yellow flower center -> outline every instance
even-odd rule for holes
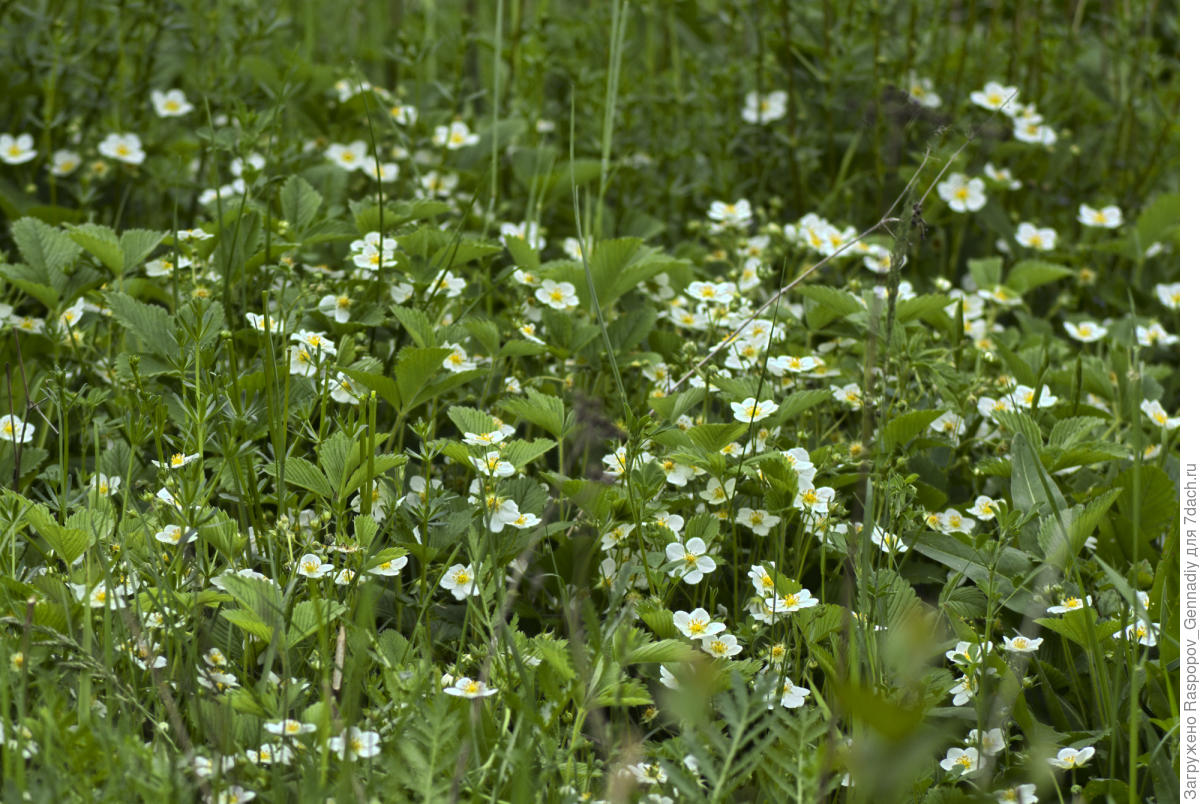
[[[454,578],[456,585],[468,585],[471,581],[471,577],[469,573],[464,570],[459,572]]]
[[[479,683],[475,681],[471,681],[465,686],[464,691],[469,694],[475,694],[479,691],[480,687]]]

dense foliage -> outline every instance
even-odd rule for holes
[[[0,662],[0,745],[5,799],[63,800],[918,801],[1176,801],[1178,740],[1178,6],[1153,2],[1041,3],[475,0],[418,3],[62,2],[0,5],[0,361]]]

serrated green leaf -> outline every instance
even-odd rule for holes
[[[1097,417],[1080,416],[1062,419],[1056,422],[1048,439],[1047,446],[1052,447],[1064,448],[1069,447],[1077,443],[1096,428],[1104,425],[1105,421]]]
[[[227,609],[221,609],[221,616],[228,621],[250,634],[264,641],[270,641],[274,633],[273,629],[252,612],[244,609]]]
[[[142,229],[129,229],[121,233],[120,242],[123,258],[121,271],[126,275],[134,273],[150,255],[165,237],[165,233],[161,232]]]
[[[115,273],[122,271],[124,264],[124,257],[117,234],[109,227],[93,223],[84,223],[70,228],[67,232],[68,237],[90,254]]]
[[[453,350],[445,348],[427,348],[407,347],[401,351],[395,366],[395,376],[398,390],[402,400],[404,409],[410,409],[415,406],[418,397],[436,377],[443,373],[442,363]]]
[[[919,318],[924,318],[936,313],[942,313],[944,309],[952,300],[947,296],[939,294],[925,295],[897,302],[896,309],[896,319],[901,322],[907,322]]]
[[[522,270],[536,275],[539,271],[541,262],[538,253],[523,238],[507,235],[503,240],[516,266]]]
[[[968,268],[970,275],[975,281],[977,288],[990,288],[1000,284],[1002,275],[1003,259],[999,257],[988,257],[990,258],[972,259],[967,261]]]
[[[114,316],[127,330],[139,338],[150,351],[165,358],[172,358],[177,354],[178,348],[175,336],[174,326],[169,313],[163,308],[138,301],[127,295],[118,291],[107,291],[104,296]]]
[[[930,424],[944,412],[938,409],[911,411],[892,418],[884,427],[880,437],[885,452],[890,452],[904,445],[926,431]]]
[[[280,206],[284,218],[296,232],[304,232],[315,218],[323,200],[320,193],[310,184],[298,175],[292,175],[285,183],[279,193]]]
[[[327,479],[316,465],[305,459],[297,456],[289,456],[284,463],[284,480],[289,483],[312,492],[322,499],[329,501],[333,499],[333,491]]]
[[[1026,413],[1015,410],[995,410],[992,414],[995,421],[1003,427],[1013,433],[1022,435],[1030,445],[1041,445],[1040,429],[1035,421]]]
[[[343,499],[359,489],[366,481],[407,463],[407,456],[396,454],[383,454],[374,456],[373,462],[368,463],[365,459],[352,471],[342,488],[340,496]],[[368,469],[373,466],[374,474],[372,478],[367,477]]]
[[[557,439],[561,439],[565,428],[566,420],[565,407],[561,398],[545,394],[531,388],[526,390],[524,397],[510,397],[500,402],[499,408],[546,430]]]
[[[1177,235],[1180,219],[1180,193],[1174,192],[1160,195],[1147,205],[1139,215],[1135,227],[1137,244],[1142,254],[1154,242],[1173,239]]]
[[[624,664],[655,663],[661,663],[689,661],[698,657],[697,652],[684,642],[677,640],[664,640],[636,647],[624,657]]]
[[[859,299],[852,294],[842,289],[827,286],[802,284],[797,287],[796,292],[805,297],[811,299],[828,308],[833,312],[842,317],[854,314],[865,310],[864,306]]]
[[[557,442],[548,439],[540,438],[532,442],[518,440],[510,442],[502,448],[502,455],[519,469],[555,447]]]
[[[1117,621],[1096,622],[1096,611],[1088,606],[1080,610],[1068,612],[1058,617],[1044,617],[1034,620],[1039,626],[1063,636],[1086,650],[1090,648],[1091,642],[1088,636],[1088,619],[1092,620],[1092,627],[1098,640],[1109,638],[1121,628]]]
[[[346,606],[339,602],[320,599],[316,600],[305,600],[296,604],[292,611],[288,630],[286,643],[289,649],[293,648],[306,638],[317,632],[321,624],[329,623],[338,617],[346,610]]]
[[[1011,493],[1014,506],[1019,510],[1027,513],[1061,511],[1069,509],[1066,502],[1053,479],[1046,474],[1038,457],[1034,452],[1025,436],[1019,432],[1013,438],[1011,453],[1012,472]]]
[[[424,312],[418,309],[395,305],[390,308],[393,315],[401,324],[412,339],[415,345],[422,348],[432,346],[436,340],[435,332],[432,325]]]
[[[738,439],[747,432],[748,427],[746,423],[713,423],[693,426],[686,431],[688,438],[695,447],[705,454],[718,453],[722,448]]]
[[[60,295],[59,290],[52,286],[45,272],[36,270],[30,266],[20,264],[16,265],[0,265],[0,274],[20,290],[36,299],[44,306],[49,309],[58,308]]]
[[[82,250],[67,234],[35,218],[25,217],[14,222],[11,227],[12,237],[26,263],[35,270],[45,272],[60,272],[69,265],[78,257]]]

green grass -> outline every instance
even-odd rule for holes
[[[308,0],[277,9],[237,3],[66,2],[0,6],[0,113],[13,139],[0,141],[0,363],[0,663],[0,763],[6,800],[523,801],[997,801],[1151,801],[1178,800],[1178,428],[1179,126],[1179,7],[1154,3],[1015,3],[561,2],[546,0],[345,5]],[[997,110],[970,100],[991,81],[1020,93]],[[151,93],[182,89],[178,115],[160,112]],[[1085,751],[1075,769],[1050,764],[1065,748]]]

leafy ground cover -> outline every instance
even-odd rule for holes
[[[3,386],[0,391],[0,747],[5,799],[157,801],[1173,801],[1178,799],[1178,5],[1079,2],[1061,11],[1024,3],[553,2],[295,3],[56,2],[0,6],[0,181]]]

